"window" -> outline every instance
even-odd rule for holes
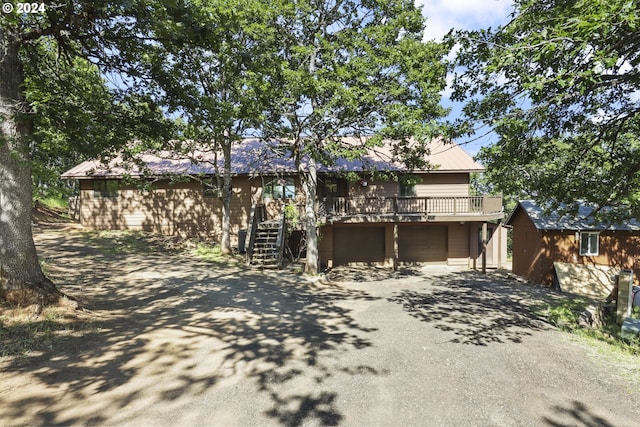
[[[599,232],[580,232],[580,255],[585,256],[597,256],[599,253]]]
[[[94,180],[93,182],[94,198],[113,198],[118,197],[118,191],[119,185],[118,181],[114,180]]]
[[[205,198],[209,198],[222,197],[223,192],[221,187],[218,186],[218,181],[214,178],[209,178],[211,179],[206,179],[202,181],[203,187],[203,195]]]
[[[337,196],[338,194],[338,185],[337,181],[329,179],[325,181],[325,190],[327,194],[327,196]]]
[[[400,196],[403,197],[414,197],[416,196],[415,183],[405,182],[400,182]]]
[[[416,184],[422,182],[422,178],[420,176],[412,175],[405,175],[399,178],[399,192],[401,197],[416,197],[417,193],[416,192]]]
[[[266,183],[263,187],[262,199],[268,198],[275,199],[286,199],[295,197],[295,184],[293,178],[278,178]]]

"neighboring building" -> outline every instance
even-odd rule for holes
[[[486,257],[487,266],[499,267],[506,257],[506,234],[496,222],[504,217],[501,196],[470,196],[470,173],[484,171],[459,145],[434,141],[430,146],[429,162],[434,168],[405,175],[401,166],[392,160],[390,151],[384,147],[377,148],[358,161],[336,159],[334,167],[319,167],[318,206],[321,238],[319,248],[322,266],[358,263],[390,266],[399,263],[436,263],[475,267],[481,264],[482,230],[484,223],[488,239]],[[138,163],[124,169],[116,159],[106,166],[97,161],[87,161],[64,173],[63,178],[79,180],[79,220],[84,227],[99,229],[137,229],[169,234],[196,236],[219,239],[221,227],[221,204],[216,177],[216,162],[221,165],[221,157],[195,151],[190,159],[178,158],[169,153],[141,156]],[[251,213],[260,211],[260,219],[277,219],[285,204],[302,205],[300,185],[294,164],[286,155],[277,156],[264,142],[245,140],[232,148],[233,193],[231,207],[232,245],[243,248],[244,240],[238,240],[250,226]],[[394,172],[400,180],[381,179],[385,172]],[[140,189],[140,182],[146,183],[149,189]]]
[[[552,285],[554,280],[554,263],[568,263],[595,266],[603,266],[634,270],[634,276],[638,278],[640,255],[640,223],[632,219],[620,224],[608,224],[597,222],[590,216],[593,212],[593,207],[581,205],[575,217],[562,216],[555,212],[547,213],[544,208],[532,201],[520,201],[505,223],[513,227],[513,272],[539,284]]]

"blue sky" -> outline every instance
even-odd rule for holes
[[[416,4],[423,6],[423,15],[427,18],[426,39],[434,39],[439,40],[452,28],[470,30],[490,27],[494,28],[509,21],[509,16],[513,9],[512,0],[416,0]],[[461,138],[457,142],[461,144],[469,154],[475,155],[481,146],[491,143],[494,138],[486,137],[469,143],[469,138]],[[449,101],[447,92],[442,104],[452,107],[451,118],[457,117],[460,112],[460,105]]]

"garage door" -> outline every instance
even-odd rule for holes
[[[398,257],[400,262],[447,262],[447,226],[406,226],[398,228]]]
[[[335,227],[333,232],[334,254],[334,265],[341,265],[351,263],[364,263],[383,262],[385,253],[385,229],[382,227],[360,227],[356,228],[350,227]]]

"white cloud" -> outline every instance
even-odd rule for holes
[[[416,0],[416,4],[423,6],[422,12],[427,19],[427,25],[425,39],[433,39],[440,40],[452,28],[470,30],[497,26],[508,22],[510,13],[514,10],[512,0]]]

